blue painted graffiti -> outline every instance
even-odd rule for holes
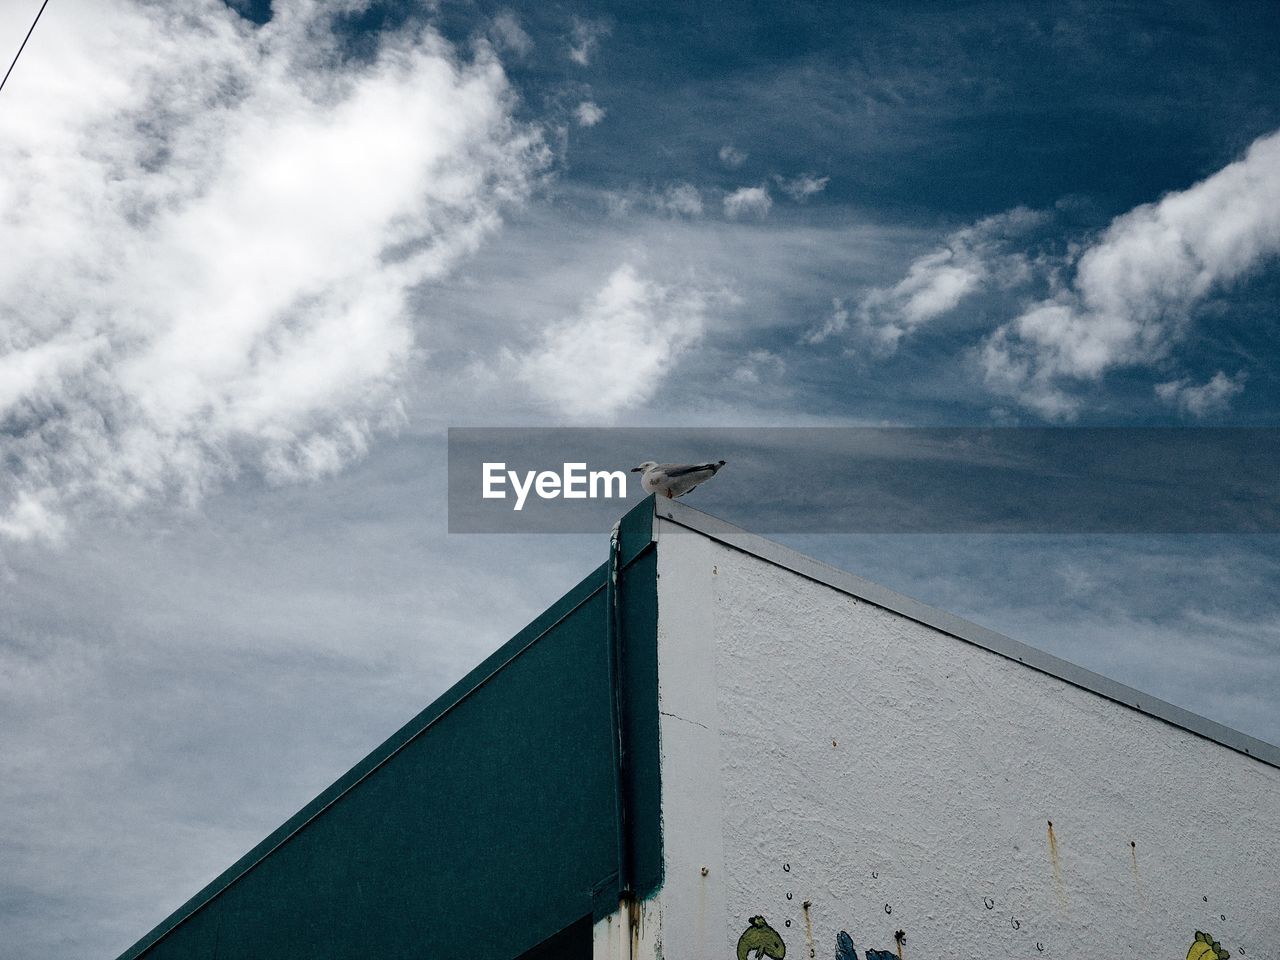
[[[841,930],[836,937],[836,947],[835,960],[859,960],[856,948],[851,938],[847,932]],[[874,950],[868,949],[865,953],[865,960],[898,960],[897,954],[891,951]]]

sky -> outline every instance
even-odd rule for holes
[[[1280,7],[1272,2],[519,4],[281,0],[52,0],[0,96],[0,858],[0,935],[14,960],[116,956],[603,560],[608,536],[448,535],[444,431],[455,426],[1255,426],[1280,426],[1280,69]],[[779,537],[801,550],[1266,740],[1280,743],[1280,547],[1267,535],[805,535]],[[12,57],[40,4],[0,0],[0,56]],[[718,497],[711,483],[689,502],[749,528],[752,504]]]

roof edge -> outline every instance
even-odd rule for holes
[[[900,615],[1187,731],[1220,744],[1269,765],[1280,769],[1280,747],[1199,715],[1046,652],[822,562],[714,516],[671,500],[655,500],[655,522],[665,520],[800,575]]]
[[[117,960],[137,960],[292,838],[494,676],[529,647],[598,592],[605,590],[609,577],[609,562],[601,563],[506,642],[499,647],[283,823],[120,954]],[[621,535],[620,565],[626,569],[655,541],[657,520],[650,496],[632,507],[618,522]]]

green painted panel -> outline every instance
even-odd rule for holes
[[[657,637],[656,549],[650,546],[627,567],[620,595],[623,629],[622,679],[623,683],[623,720],[628,747],[626,784],[629,796],[629,855],[634,893],[641,898],[649,896],[660,887],[662,880],[660,761]]]
[[[593,920],[589,914],[559,933],[523,954],[516,960],[593,960]]]
[[[602,565],[538,619],[130,950],[123,958],[302,960],[306,958],[514,958],[577,923],[616,888],[618,865],[605,580],[608,565]],[[624,533],[623,624],[624,725],[633,765],[626,789],[634,818],[629,846],[641,895],[661,882],[657,781],[656,570],[648,525],[632,517]],[[653,509],[647,500],[634,514]]]

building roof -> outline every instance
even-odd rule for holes
[[[655,528],[659,520],[665,520],[827,586],[920,623],[1198,735],[1276,767],[1280,767],[1280,747],[1204,717],[1041,650],[817,560],[713,516],[673,500],[657,499],[655,503]]]
[[[620,891],[643,895],[661,884],[661,815],[658,778],[657,558],[663,537],[690,531],[1279,768],[1280,749],[946,612],[941,611],[674,501],[647,498],[624,516],[610,558],[373,752],[123,954],[121,960],[193,956],[210,943],[233,954],[251,944],[259,957],[299,956],[300,938],[313,937],[316,955],[351,955],[356,945],[371,946],[359,912],[379,903],[398,923],[376,931],[391,956],[417,947],[417,929],[429,927],[490,957],[533,956],[527,950],[587,915],[598,919],[616,907]],[[488,901],[497,895],[506,905],[505,923],[490,924]]]
[[[630,889],[644,895],[660,881],[659,803],[656,772],[657,716],[656,643],[635,643],[634,650],[613,658],[607,625],[613,607],[640,639],[657,636],[652,507],[645,505],[624,517],[613,564],[619,576],[611,582],[609,561],[601,565],[323,792],[122,954],[120,960],[222,955],[287,960],[300,956],[407,956],[421,953],[529,959],[558,944],[557,931],[579,930],[578,920],[616,910],[624,855]],[[616,746],[624,734],[634,746],[638,774],[620,784]],[[624,801],[637,818],[623,836],[616,812]],[[625,716],[617,716],[615,691],[623,686],[631,692]]]

